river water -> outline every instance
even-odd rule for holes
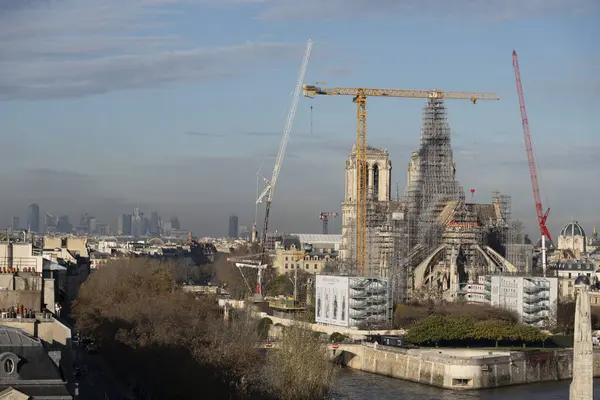
[[[445,390],[402,380],[343,368],[340,372],[332,398],[336,400],[395,400],[399,399],[414,400],[563,400],[568,399],[570,380],[549,382],[475,391],[457,391]],[[594,381],[594,399],[600,399],[600,378]]]

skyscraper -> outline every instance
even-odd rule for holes
[[[27,221],[27,229],[31,232],[36,232],[36,233],[40,232],[40,216],[39,205],[35,203],[31,203],[28,208]]]
[[[132,233],[132,214],[122,214],[119,218],[118,222],[117,233],[117,234],[122,235],[131,235]]]
[[[236,215],[232,215],[229,219],[229,237],[232,238],[238,238],[238,218]]]
[[[16,216],[12,218],[12,228],[13,230],[17,230],[20,229],[19,218],[20,217]]]

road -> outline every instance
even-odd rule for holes
[[[72,352],[66,351],[61,362],[67,384],[72,393],[76,393],[75,387],[78,386],[78,394],[74,398],[78,400],[115,400],[134,399],[129,389],[122,384],[114,375],[111,369],[104,361],[101,355],[97,354],[89,354],[84,348],[80,347],[78,342],[74,340],[72,343]],[[68,326],[72,327],[74,321],[69,317],[70,313],[70,302],[65,302],[63,310],[63,314],[59,319]],[[80,371],[79,376],[76,376],[75,369],[76,364]]]
[[[86,352],[85,350],[74,344],[73,347],[73,356],[67,354],[65,358],[61,362],[67,381],[68,386],[72,393],[76,393],[75,388],[77,384],[79,388],[79,395],[75,397],[78,400],[114,400],[133,399],[128,389],[118,381],[100,355],[93,355]],[[76,377],[75,364],[80,372]]]

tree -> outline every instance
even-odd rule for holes
[[[315,378],[324,368],[320,360],[328,357],[321,347],[310,347],[301,335],[292,337],[286,344],[287,351],[276,357],[266,357],[257,351],[257,345],[271,324],[269,318],[261,321],[252,318],[250,313],[242,310],[226,323],[214,299],[210,297],[196,297],[182,291],[174,278],[172,264],[146,259],[124,259],[109,262],[92,274],[82,286],[73,305],[73,313],[78,331],[101,345],[105,359],[120,377],[135,379],[154,398],[185,399],[196,398],[201,386],[203,398],[260,399],[291,399],[289,393],[304,393],[304,389],[297,386],[304,381],[310,382],[310,393],[326,392],[331,380]],[[297,387],[287,388],[285,377],[275,372],[279,365],[288,366],[298,362],[292,382]]]
[[[405,337],[408,342],[416,344],[423,344],[466,343],[474,341],[479,342],[493,342],[498,346],[499,342],[542,342],[548,337],[537,328],[516,323],[507,320],[493,319],[484,319],[478,320],[474,317],[468,316],[431,315],[414,323]]]
[[[318,332],[312,332],[308,327],[301,323],[297,323],[288,327],[284,330],[278,351],[269,356],[269,364],[267,368],[267,376],[273,387],[274,393],[277,393],[279,400],[306,400],[324,398],[332,384],[336,375],[336,368],[330,361],[325,344],[320,342]]]

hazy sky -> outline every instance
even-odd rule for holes
[[[447,101],[458,177],[467,190],[475,187],[477,200],[487,202],[496,188],[513,197],[513,214],[525,220],[529,232],[535,233],[535,214],[511,59],[512,50],[517,49],[545,204],[552,208],[549,224],[553,234],[574,215],[588,231],[600,220],[598,209],[600,153],[600,69],[600,2],[596,0],[53,0],[0,0],[0,205],[0,225],[6,225],[13,215],[25,216],[27,203],[39,202],[42,212],[70,215],[75,222],[84,210],[107,222],[139,203],[145,211],[158,210],[163,216],[178,215],[183,225],[198,235],[226,233],[229,213],[239,214],[241,224],[253,221],[257,170],[265,157],[262,174],[270,176],[307,38],[315,40],[306,81],[324,81],[334,86],[498,92],[500,102]],[[344,162],[355,136],[355,108],[349,97],[322,97],[311,100],[302,98],[273,204],[272,227],[285,231],[320,232],[319,211],[339,211],[344,189]],[[423,101],[412,99],[369,99],[368,144],[389,149],[393,164],[393,181],[404,187],[410,152],[418,147]],[[313,108],[313,131],[310,135],[310,104]]]

